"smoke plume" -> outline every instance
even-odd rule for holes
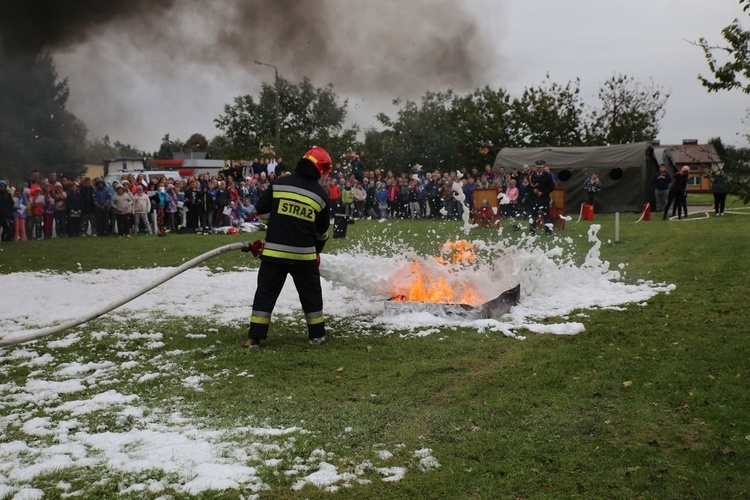
[[[470,90],[487,84],[487,66],[497,62],[488,34],[480,32],[475,15],[470,14],[461,0],[221,0],[212,2],[199,0],[29,0],[22,2],[4,2],[0,8],[0,47],[6,55],[48,52],[54,56],[62,77],[71,77],[71,104],[88,109],[83,119],[91,123],[92,106],[100,108],[98,112],[128,120],[137,108],[161,109],[174,108],[178,94],[181,106],[196,106],[199,99],[213,99],[207,92],[218,79],[238,94],[257,90],[259,81],[273,82],[273,69],[256,65],[256,60],[275,65],[281,77],[294,82],[309,76],[316,87],[333,83],[335,91],[356,100],[374,97],[399,97],[416,98],[428,90]],[[143,89],[151,85],[174,89],[175,95],[168,96],[166,102],[138,101]],[[192,87],[189,92],[183,89],[188,74]]]

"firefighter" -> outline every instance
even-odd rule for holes
[[[288,274],[292,276],[305,316],[310,344],[317,345],[325,341],[325,328],[319,270],[320,254],[328,237],[330,218],[329,199],[322,185],[332,168],[331,156],[321,147],[312,147],[297,163],[294,174],[277,178],[262,195],[258,203],[257,210],[260,219],[267,224],[266,243],[254,252],[261,260],[249,331],[249,338],[244,347],[259,348],[262,340],[267,338],[273,309]]]

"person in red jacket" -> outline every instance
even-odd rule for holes
[[[341,213],[343,208],[342,201],[342,192],[338,182],[332,178],[328,180],[327,194],[330,201],[331,207],[331,212],[334,214]]]

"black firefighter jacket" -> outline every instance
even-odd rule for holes
[[[302,264],[315,264],[316,254],[321,252],[327,239],[330,221],[329,197],[314,177],[298,174],[277,178],[261,196],[257,208],[259,217],[267,226],[266,241],[261,260]]]

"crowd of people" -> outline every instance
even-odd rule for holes
[[[152,234],[165,235],[174,232],[194,232],[258,221],[256,206],[261,195],[278,177],[290,174],[281,158],[228,161],[215,177],[205,173],[184,179],[178,176],[146,179],[142,173],[128,173],[110,185],[101,178],[92,179],[84,175],[72,179],[50,172],[44,179],[36,169],[22,187],[14,189],[7,180],[0,180],[0,228],[3,242],[63,237]],[[499,207],[499,215],[519,219],[533,219],[530,230],[535,231],[538,219],[549,225],[550,194],[556,185],[554,176],[544,161],[507,170],[503,167],[465,168],[455,171],[428,171],[417,163],[407,172],[366,168],[358,155],[346,165],[336,163],[324,187],[330,199],[332,216],[342,214],[348,218],[461,219],[466,206],[476,217],[473,199],[475,189],[493,188],[505,198]],[[666,214],[671,207],[680,217],[687,212],[685,193],[689,173],[683,168],[672,177],[663,164],[653,178],[657,210]],[[723,214],[722,196],[726,198],[725,174],[720,170],[711,174],[717,200],[716,215]],[[595,205],[602,186],[597,174],[593,173],[583,184],[587,203]],[[456,189],[464,194],[464,203],[458,203]]]
[[[461,218],[466,206],[471,212],[470,217],[475,217],[474,194],[476,189],[495,189],[504,195],[507,202],[500,205],[500,215],[511,217],[524,218],[533,212],[535,206],[545,207],[548,220],[549,195],[554,187],[554,178],[545,162],[541,161],[532,168],[528,165],[508,171],[502,166],[495,170],[489,163],[481,170],[476,168],[453,171],[427,171],[418,163],[407,172],[395,173],[391,171],[357,169],[355,165],[348,171],[340,164],[336,164],[328,181],[328,194],[334,214],[343,214],[350,218],[453,219]],[[457,184],[464,197],[464,203],[457,202],[455,188]],[[356,157],[353,162],[362,163]]]
[[[189,232],[221,226],[238,226],[243,223],[257,221],[256,205],[260,194],[275,178],[275,173],[250,177],[238,183],[229,175],[222,173],[212,177],[206,173],[182,180],[176,172],[174,177],[152,177],[149,182],[142,173],[124,174],[121,179],[108,185],[102,177],[93,179],[83,175],[74,180],[63,176],[58,180],[56,172],[51,172],[44,179],[36,169],[22,187],[15,189],[5,180],[0,181],[0,227],[3,241],[39,240],[55,237],[66,237],[150,234],[165,235],[179,230]]]
[[[0,219],[3,241],[16,241],[63,237],[152,234],[163,235],[178,231],[191,232],[258,221],[256,206],[261,195],[277,177],[289,175],[282,158],[229,161],[215,177],[204,172],[196,177],[152,177],[149,182],[141,172],[123,174],[121,179],[108,184],[101,178],[92,179],[84,175],[73,179],[50,172],[43,178],[36,169],[19,189],[15,189],[6,181],[0,181]],[[479,188],[494,188],[507,197],[507,203],[501,205],[502,214],[521,218],[531,213],[536,204],[545,205],[548,220],[549,193],[554,187],[554,179],[543,161],[533,167],[525,166],[506,172],[503,166],[496,170],[488,163],[482,171],[478,168],[428,172],[420,165],[416,165],[407,172],[396,173],[379,169],[367,170],[357,155],[348,165],[336,164],[324,187],[330,199],[332,215],[343,214],[349,218],[460,219],[466,206],[473,211],[473,192]],[[463,203],[457,202],[454,184],[458,185],[466,198]],[[541,180],[544,193],[536,189]]]

